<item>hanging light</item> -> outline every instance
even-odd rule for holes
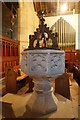
[[[68,7],[67,3],[65,3],[61,6],[60,10],[61,8],[61,12],[63,12],[67,11]]]

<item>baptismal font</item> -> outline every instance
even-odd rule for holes
[[[53,92],[52,84],[52,80],[56,79],[58,76],[62,75],[65,71],[65,57],[64,51],[58,49],[58,34],[56,33],[52,33],[52,32],[46,24],[44,24],[44,11],[40,11],[42,12],[39,12],[40,18],[39,16],[40,22],[39,26],[36,30],[36,32],[34,32],[34,35],[30,35],[29,38],[29,45],[28,49],[27,49],[22,52],[22,56],[21,69],[26,73],[32,78],[34,83],[34,87],[32,95],[29,100],[27,104],[28,108],[34,113],[38,113],[43,114],[49,113],[57,110],[57,103],[58,101]]]

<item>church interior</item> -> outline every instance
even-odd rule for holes
[[[8,118],[61,118],[73,120],[80,118],[80,18],[80,1],[76,1],[61,0],[51,1],[53,0],[45,1],[34,0],[28,1],[22,0],[10,2],[5,2],[5,0],[3,0],[0,4],[0,12],[1,10],[0,17],[0,53],[0,117],[1,119]],[[22,56],[28,56],[26,55],[30,53],[25,54],[27,50],[33,51],[37,51],[36,54],[38,51],[45,51],[53,50],[64,51],[64,62],[65,66],[64,73],[59,76],[51,81],[51,90],[53,86],[53,88],[52,92],[57,97],[53,97],[54,101],[58,101],[58,104],[55,102],[57,105],[57,110],[49,113],[45,112],[44,113],[45,109],[49,109],[48,105],[43,105],[46,103],[41,101],[45,98],[40,96],[41,93],[42,95],[41,91],[37,91],[40,92],[37,96],[39,98],[40,102],[38,101],[36,100],[34,104],[28,103],[32,105],[33,105],[34,111],[38,109],[39,110],[43,113],[38,115],[37,112],[33,113],[30,109],[26,107],[26,105],[30,98],[33,93],[34,95],[35,88],[38,89],[39,87],[34,87],[35,83],[39,84],[37,80],[36,82],[32,77],[31,78],[24,68],[26,68],[27,64],[29,65],[28,69],[30,69],[29,67],[33,64],[33,72],[36,68],[35,62],[30,64],[31,59],[31,55],[30,58],[25,57],[29,60],[24,64],[25,60],[25,58],[24,57],[24,61],[22,61]],[[44,82],[46,90],[49,87],[45,81]],[[37,67],[40,71],[41,64],[39,63]],[[52,76],[46,77],[46,79],[49,78],[49,79],[53,76],[52,73],[51,74]],[[39,77],[39,76],[38,70],[35,74]],[[38,54],[39,61],[37,62],[41,62],[40,59],[41,59],[39,55]],[[51,56],[49,57],[45,59],[47,60],[45,61],[49,60]],[[48,96],[46,101],[50,102]],[[47,55],[51,55],[53,53],[52,52],[47,54]],[[43,57],[45,58],[46,54],[46,52],[45,52]],[[49,69],[47,65],[48,64],[46,61],[47,70]],[[53,67],[53,65],[52,60],[50,64],[48,65],[52,64]],[[54,71],[57,71],[55,68]],[[43,64],[43,68],[44,70],[44,66]],[[39,82],[41,82],[40,79]],[[39,33],[42,32],[41,34]],[[42,39],[43,41],[40,40]],[[62,66],[63,68],[63,63]],[[24,70],[21,69],[23,68]],[[60,69],[57,70],[59,71]],[[41,75],[43,74],[42,72]],[[36,98],[31,98],[34,99]],[[24,51],[24,55],[23,54]]]

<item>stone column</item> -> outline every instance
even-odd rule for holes
[[[28,47],[29,39],[29,35],[34,33],[35,29],[38,27],[39,21],[37,14],[34,10],[33,2],[31,2],[21,1],[19,5],[19,7],[18,14],[19,12],[18,17],[18,27],[19,27],[18,31],[19,35],[18,36],[20,43],[20,62],[21,60],[21,53],[24,49]]]

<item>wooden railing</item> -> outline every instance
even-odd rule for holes
[[[2,37],[1,39],[0,37],[0,78],[4,77],[5,76],[5,72],[6,66],[14,66],[19,65],[19,41],[15,40],[14,40],[7,38]]]

